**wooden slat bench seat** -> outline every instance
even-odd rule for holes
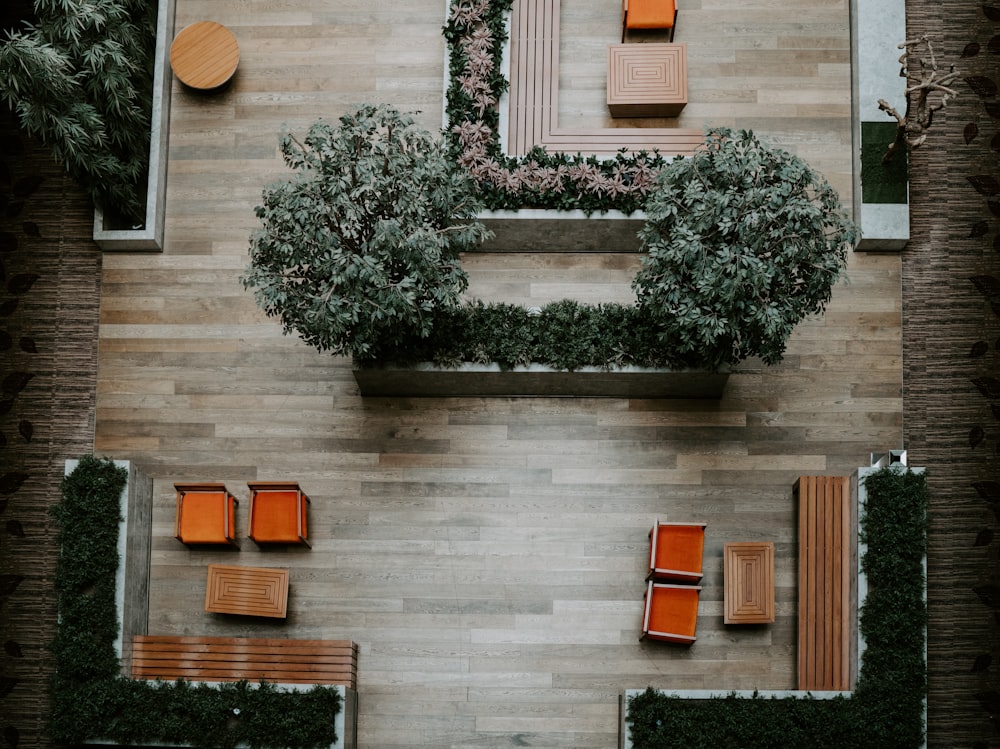
[[[239,638],[135,635],[133,639],[132,678],[199,681],[237,681],[246,679],[252,682],[263,680],[276,683],[335,684],[356,689],[357,665],[357,644],[347,640],[304,640],[269,638]]]
[[[548,150],[573,153],[614,155],[622,148],[651,151],[657,148],[662,155],[690,154],[705,140],[702,129],[677,128],[559,128],[558,121],[559,82],[559,19],[561,0],[515,0],[511,15],[508,138],[505,151],[512,156],[524,155],[535,146],[545,146]]]
[[[852,681],[851,669],[854,632],[853,602],[856,574],[853,568],[854,528],[849,477],[817,476],[801,476],[792,490],[797,498],[799,518],[798,688],[806,690],[850,690]]]

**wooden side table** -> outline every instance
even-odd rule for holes
[[[607,104],[612,117],[674,117],[680,114],[687,102],[687,73],[686,44],[653,44],[640,43],[608,45]]]
[[[208,576],[206,589],[205,610],[209,612],[279,618],[286,618],[289,573],[288,569],[219,565],[208,565]]]
[[[724,624],[750,624],[773,623],[775,618],[774,567],[774,545],[770,542],[732,542],[724,544]]]
[[[175,38],[170,48],[170,61],[173,72],[183,84],[195,90],[210,91],[220,89],[229,83],[236,71],[239,61],[239,48],[236,38],[227,27],[212,21],[201,21],[185,27]]]

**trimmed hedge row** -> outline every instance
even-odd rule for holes
[[[822,700],[810,698],[723,697],[712,699],[686,699],[649,689],[629,699],[627,720],[634,749],[746,747],[795,747],[799,749],[838,747],[909,749],[922,746],[924,735],[924,701],[926,694],[925,638],[927,621],[924,562],[926,551],[927,493],[925,475],[886,467],[863,478],[868,498],[861,521],[860,540],[868,546],[861,563],[870,588],[858,622],[866,643],[858,684],[852,696]]]
[[[342,708],[338,689],[322,686],[299,692],[281,692],[272,684],[251,685],[247,681],[214,685],[135,680],[120,676],[120,662],[114,645],[119,629],[115,600],[115,577],[120,561],[117,550],[120,515],[119,499],[127,481],[127,471],[110,461],[86,455],[62,483],[63,501],[52,510],[59,527],[60,556],[55,579],[60,620],[53,646],[56,660],[50,727],[52,738],[59,744],[78,744],[98,738],[125,744],[188,744],[198,747],[292,747],[300,749],[329,746],[335,742],[334,718]]]

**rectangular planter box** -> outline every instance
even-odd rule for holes
[[[168,51],[173,35],[175,0],[159,0],[157,23],[149,159],[149,170],[146,193],[146,214],[143,228],[134,229],[114,229],[109,226],[108,219],[100,209],[95,209],[93,239],[103,251],[142,251],[163,252],[170,97],[171,91],[171,72],[168,59]]]
[[[725,371],[716,373],[691,370],[650,369],[635,367],[607,370],[591,367],[573,371],[558,370],[538,365],[503,370],[496,364],[483,365],[467,363],[457,368],[443,368],[430,363],[420,363],[410,366],[387,366],[355,368],[354,375],[363,396],[434,397],[493,396],[661,398],[713,399],[721,398],[730,373]]]

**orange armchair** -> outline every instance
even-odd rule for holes
[[[308,540],[307,507],[310,502],[309,498],[303,493],[297,482],[248,482],[250,494],[248,537],[258,544],[292,544],[310,546]]]
[[[222,483],[175,483],[174,487],[177,493],[175,525],[175,537],[186,545],[224,545],[238,548],[235,536],[235,509],[238,502]]]
[[[696,639],[695,635],[701,586],[662,584],[649,581],[644,601],[644,612],[640,640],[648,639],[690,646]]]
[[[705,523],[662,523],[657,519],[649,534],[650,542],[650,553],[647,580],[697,583],[702,577]]]
[[[677,18],[676,0],[623,0],[622,42],[624,43],[627,30],[640,30],[663,29],[669,30],[669,36],[668,41],[672,42]]]

